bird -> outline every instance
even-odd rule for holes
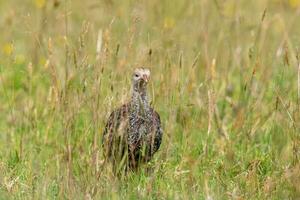
[[[160,116],[150,105],[147,91],[147,87],[150,80],[150,70],[146,68],[136,68],[132,75],[132,87],[131,98],[129,102],[124,104],[115,110],[110,114],[105,126],[103,133],[102,140],[103,151],[105,160],[110,162],[113,166],[114,172],[122,172],[122,168],[126,171],[138,169],[141,164],[149,162],[153,156],[159,149],[162,141],[163,131],[161,124]]]

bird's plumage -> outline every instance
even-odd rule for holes
[[[133,80],[133,88],[131,100],[130,102],[113,111],[108,118],[103,135],[103,146],[105,158],[111,161],[115,169],[121,169],[123,166],[127,169],[134,169],[138,167],[140,163],[148,162],[159,148],[161,143],[163,133],[159,114],[152,108],[151,108],[149,103],[146,89],[150,74],[149,70],[145,69],[139,69],[134,71]]]

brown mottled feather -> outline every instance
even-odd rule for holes
[[[151,132],[147,134],[146,138],[141,138],[138,142],[134,147],[130,147],[127,140],[129,128],[129,116],[130,104],[124,104],[119,108],[113,111],[110,115],[104,130],[103,137],[103,144],[104,154],[105,158],[111,161],[116,168],[122,168],[123,164],[127,170],[127,166],[132,169],[137,167],[139,163],[149,161],[152,157],[155,152],[159,149],[161,143],[162,135],[161,123],[159,114],[150,107],[150,111],[152,116],[151,127]],[[140,125],[147,122],[141,118],[137,120]],[[144,149],[145,152],[141,151]]]

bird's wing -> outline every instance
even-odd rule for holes
[[[155,153],[159,148],[161,144],[163,133],[162,125],[161,124],[160,115],[153,109],[152,108],[152,113],[153,119],[152,119],[154,131],[154,135],[155,135],[154,137],[153,144],[152,153]]]
[[[124,137],[127,131],[128,125],[128,113],[129,109],[128,104],[124,104],[119,108],[113,111],[110,115],[107,122],[103,133],[102,144],[106,155],[109,155],[115,140],[118,138],[120,138]]]

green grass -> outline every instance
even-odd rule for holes
[[[0,2],[0,150],[0,199],[197,199],[300,199],[300,103],[298,77],[300,35],[299,16],[299,0],[213,1],[205,0],[197,1],[163,0],[141,1],[92,0],[82,1],[57,0],[49,1],[38,0],[30,1],[13,0]],[[154,108],[160,113],[165,133],[161,148],[152,161],[138,172],[119,179],[113,175],[110,167],[103,164],[101,137],[105,121],[112,110],[130,98],[130,76],[134,67],[146,66],[151,69],[151,82],[149,90]]]

